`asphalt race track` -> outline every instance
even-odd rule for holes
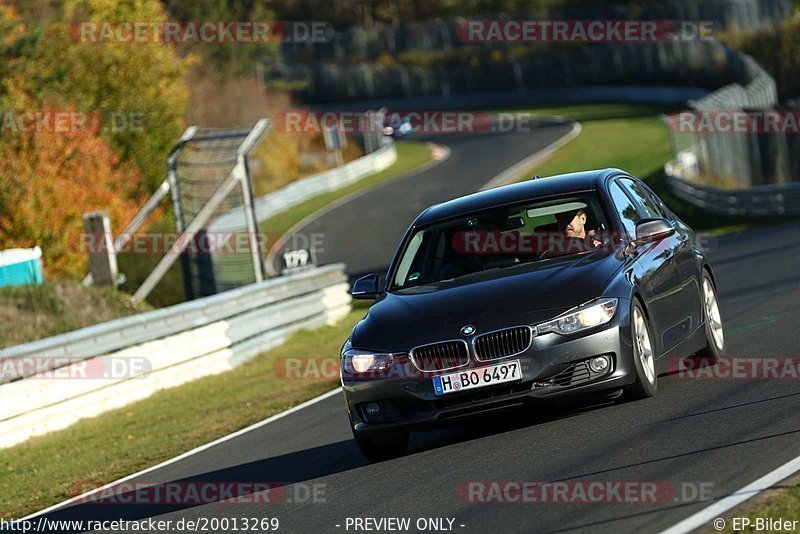
[[[410,453],[403,458],[371,465],[364,462],[352,440],[342,399],[339,393],[278,420],[141,477],[138,482],[228,482],[273,481],[289,484],[281,503],[218,503],[195,506],[128,504],[76,504],[48,514],[49,519],[173,519],[278,517],[281,531],[318,534],[354,531],[346,528],[348,517],[411,518],[411,533],[418,518],[449,518],[455,532],[658,532],[708,505],[693,495],[699,487],[718,500],[800,454],[800,380],[690,378],[672,375],[660,377],[658,396],[645,401],[568,409],[547,407],[503,412],[471,421],[468,426],[412,436]],[[427,205],[477,189],[498,172],[563,135],[565,126],[548,126],[537,135],[455,136],[438,140],[452,149],[450,160],[411,177],[398,179],[325,214],[301,231],[324,231],[326,250],[321,262],[347,261],[351,274],[385,266],[409,221]],[[730,357],[797,357],[798,303],[800,296],[800,224],[793,223],[720,239],[709,246],[717,277]],[[471,481],[511,481],[649,481],[675,490],[655,503],[469,503],[458,490]]]

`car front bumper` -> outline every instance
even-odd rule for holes
[[[565,336],[553,333],[534,336],[530,347],[522,353],[495,360],[478,362],[471,356],[469,365],[448,371],[432,373],[418,371],[411,361],[398,362],[385,378],[362,378],[349,375],[342,370],[341,375],[345,400],[354,431],[360,434],[401,430],[421,430],[476,414],[523,404],[577,397],[618,389],[634,381],[635,371],[632,352],[629,302],[620,301],[615,317],[608,324],[582,333]],[[434,392],[432,376],[461,372],[512,360],[520,360],[522,375],[520,380],[437,396]],[[602,373],[592,373],[588,367],[588,359],[605,354],[611,358],[611,366]],[[382,407],[380,416],[369,416],[364,409],[368,403],[377,403]]]

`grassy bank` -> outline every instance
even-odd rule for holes
[[[150,306],[132,301],[129,295],[108,288],[84,287],[77,281],[62,280],[36,285],[0,288],[0,348],[7,347],[67,332],[102,322],[148,310]]]
[[[731,512],[723,516],[726,522],[724,532],[737,532],[748,533],[761,532],[765,533],[792,532],[791,528],[782,530],[768,529],[757,530],[755,527],[757,518],[770,518],[776,520],[781,519],[785,521],[800,520],[800,476],[796,476],[778,484],[775,488],[765,492],[751,500],[737,507]],[[749,518],[750,526],[737,531],[733,529],[733,518]],[[719,532],[710,525],[701,531],[706,533]]]

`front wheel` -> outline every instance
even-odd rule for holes
[[[702,281],[702,295],[703,313],[705,325],[705,330],[706,344],[704,348],[693,355],[693,359],[713,365],[724,356],[725,342],[721,315],[720,313],[716,289],[708,274],[704,270]]]
[[[649,323],[641,305],[634,298],[631,311],[632,345],[635,373],[635,379],[634,383],[626,387],[625,392],[628,399],[633,400],[648,398],[656,394],[657,388],[657,379],[655,359],[655,352],[652,341],[652,333]]]
[[[410,433],[406,431],[395,431],[377,434],[373,434],[369,436],[362,435],[353,430],[353,435],[359,450],[364,457],[371,462],[377,462],[399,457],[405,454],[407,449],[410,436]]]

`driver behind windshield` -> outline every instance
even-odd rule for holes
[[[579,209],[560,213],[555,215],[557,225],[560,232],[568,238],[575,238],[583,240],[595,247],[601,246],[602,242],[596,236],[596,230],[586,230],[587,215],[584,209]]]

